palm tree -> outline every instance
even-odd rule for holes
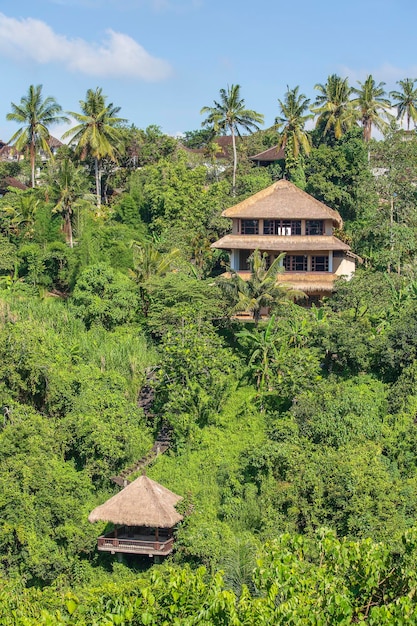
[[[417,90],[414,86],[417,80],[417,79],[406,78],[396,82],[401,87],[402,91],[391,91],[389,96],[395,100],[394,105],[397,109],[397,118],[401,123],[405,115],[407,120],[407,130],[410,130],[410,121],[412,120],[416,126],[417,118]]]
[[[89,182],[84,169],[78,166],[69,158],[66,157],[57,163],[51,164],[46,172],[45,179],[47,183],[47,193],[48,197],[54,204],[53,212],[61,214],[63,219],[63,231],[70,247],[73,248],[73,227],[72,222],[75,209],[85,206],[94,202],[94,196],[89,193]]]
[[[31,239],[35,233],[35,224],[36,214],[40,206],[41,202],[31,190],[24,191],[16,190],[7,194],[5,202],[1,207],[2,229],[6,231],[9,236],[12,234],[19,236],[25,230],[25,239]]]
[[[115,160],[118,152],[118,148],[122,140],[122,133],[118,126],[126,120],[117,116],[121,108],[111,104],[106,105],[106,96],[102,94],[102,89],[98,87],[94,90],[88,89],[85,101],[79,101],[82,113],[68,112],[79,124],[65,133],[63,137],[68,138],[77,143],[77,152],[80,157],[92,156],[94,160],[97,202],[97,207],[100,208],[102,195],[101,184],[101,161],[105,157]]]
[[[303,94],[299,94],[299,85],[290,90],[287,85],[287,91],[284,97],[284,101],[278,100],[280,107],[280,111],[281,115],[275,119],[275,124],[280,133],[278,144],[279,148],[283,147],[285,151],[286,161],[286,170],[290,169],[291,165],[296,166],[299,162],[299,158],[300,154],[309,155],[311,148],[311,141],[310,137],[304,129],[305,123],[314,116],[311,114],[305,114],[309,107],[310,100]]]
[[[328,77],[326,84],[316,84],[315,87],[320,93],[316,98],[314,105],[311,109],[317,115],[316,128],[322,129],[322,134],[325,135],[332,133],[336,139],[340,139],[343,134],[352,127],[355,122],[355,113],[350,98],[352,90],[348,83],[348,78],[343,79],[335,73]]]
[[[48,141],[50,139],[49,126],[61,122],[68,122],[68,118],[64,116],[60,115],[62,108],[53,97],[49,96],[44,99],[42,97],[42,85],[34,86],[30,85],[27,95],[22,97],[19,105],[11,103],[12,111],[6,115],[7,120],[19,123],[23,125],[12,137],[10,141],[17,151],[22,152],[25,150],[29,151],[31,170],[31,182],[32,188],[35,187],[35,162],[37,150],[41,149],[51,156],[51,152]]]
[[[277,277],[282,270],[281,262],[286,253],[280,254],[268,268],[267,263],[267,256],[256,249],[249,258],[250,276],[248,280],[243,279],[237,272],[231,269],[231,278],[221,278],[219,284],[224,290],[232,293],[236,302],[232,309],[232,314],[246,311],[252,314],[256,326],[261,318],[261,312],[262,308],[270,307],[297,298],[304,297],[303,293],[293,289],[287,285],[278,282]]]
[[[370,142],[372,131],[372,126],[375,126],[379,131],[383,132],[387,130],[388,124],[386,120],[392,117],[389,112],[391,105],[390,100],[385,97],[384,82],[376,84],[371,74],[366,79],[364,83],[358,82],[360,88],[352,88],[352,93],[358,96],[352,100],[352,105],[358,110],[358,116],[363,128],[363,135],[365,142]]]
[[[279,356],[278,344],[279,337],[276,330],[275,319],[274,314],[264,327],[259,326],[252,330],[244,329],[236,334],[242,344],[249,351],[248,369],[255,373],[257,389],[262,392],[266,387],[269,391],[271,376],[271,369],[272,362],[278,360]]]
[[[166,253],[160,253],[151,242],[147,242],[143,243],[133,242],[133,257],[134,269],[129,272],[134,281],[138,284],[140,297],[144,315],[147,316],[150,302],[147,284],[152,277],[157,276],[163,276],[172,271],[175,264],[181,254],[179,249],[175,248]]]
[[[133,252],[134,270],[131,270],[131,274],[137,283],[142,283],[147,281],[153,276],[163,276],[172,270],[174,262],[180,257],[180,250],[176,248],[172,249],[170,252],[164,253],[159,252],[152,243],[148,242],[143,243],[133,242]]]
[[[262,124],[265,116],[250,109],[246,109],[244,100],[240,94],[240,85],[231,85],[229,88],[220,90],[220,102],[214,101],[214,106],[210,107],[204,106],[199,113],[208,115],[202,125],[212,126],[215,132],[231,133],[233,150],[233,173],[232,192],[235,196],[236,180],[237,159],[236,142],[236,135],[240,137],[240,126],[247,132],[252,132],[259,129],[258,124]]]

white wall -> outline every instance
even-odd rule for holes
[[[337,257],[333,259],[333,270],[336,275],[341,276],[345,276],[349,281],[353,277],[356,268],[354,259],[347,257]]]

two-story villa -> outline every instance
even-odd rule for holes
[[[337,276],[345,276],[348,280],[355,273],[355,259],[359,258],[351,252],[349,246],[333,235],[335,227],[340,230],[343,224],[339,214],[286,180],[281,180],[236,205],[225,210],[221,215],[232,219],[232,233],[215,242],[212,247],[230,251],[230,268],[243,276],[249,275],[248,258],[255,249],[265,252],[271,262],[281,253],[286,253],[283,262],[284,272],[278,276],[279,281],[288,283],[312,297],[321,297],[329,294],[332,290],[334,281]]]

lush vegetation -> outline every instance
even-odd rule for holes
[[[16,148],[29,158],[0,162],[0,180],[16,178],[29,186],[26,190],[9,189],[0,200],[0,623],[7,625],[214,624],[416,624],[417,506],[417,135],[400,130],[387,114],[388,94],[370,78],[355,88],[334,74],[317,87],[315,130],[306,131],[310,103],[297,87],[289,90],[278,102],[276,128],[255,130],[263,116],[247,108],[237,84],[221,92],[220,102],[205,108],[204,130],[188,131],[181,141],[165,136],[156,125],[143,130],[129,126],[99,88],[88,92],[71,135],[74,143],[49,156],[49,127],[63,111],[53,98],[43,100],[41,87],[32,87],[9,117],[25,125],[15,134]],[[340,280],[332,297],[311,308],[275,283],[276,263],[268,269],[260,253],[252,255],[252,280],[221,279],[228,257],[209,246],[230,229],[221,211],[285,175],[342,215],[345,226],[342,236],[364,260],[351,282]],[[184,497],[185,518],[176,533],[176,552],[161,565],[151,567],[137,558],[121,563],[96,553],[96,538],[105,526],[88,524],[87,513],[117,491],[110,478],[148,453],[162,424],[171,426],[172,446],[148,468],[148,475]],[[405,79],[391,96],[408,126],[417,118],[415,80]],[[276,144],[286,149],[284,162],[257,169],[248,157]],[[218,160],[212,139],[220,130],[233,131],[233,149]],[[233,320],[233,312],[245,308],[253,313],[254,323]],[[153,400],[145,412],[138,400],[145,387]],[[258,312],[263,305],[271,306],[271,318],[262,321]],[[378,142],[370,136],[373,125],[385,132]],[[257,132],[239,137],[239,128]]]

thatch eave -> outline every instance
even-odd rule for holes
[[[184,518],[174,507],[182,498],[146,476],[142,475],[100,506],[96,507],[90,514],[88,518],[90,522],[103,521],[110,522],[116,525],[133,526],[141,526],[155,528],[172,528]]]
[[[216,249],[235,250],[252,250],[290,252],[331,251],[341,250],[346,252],[350,250],[349,245],[343,242],[336,237],[332,236],[322,235],[279,236],[273,235],[237,235],[229,234],[212,244],[211,247]]]
[[[286,180],[280,180],[241,202],[223,211],[221,216],[229,218],[258,219],[320,219],[324,220],[331,219],[334,226],[341,229],[343,225],[343,221],[339,213],[324,204]]]

